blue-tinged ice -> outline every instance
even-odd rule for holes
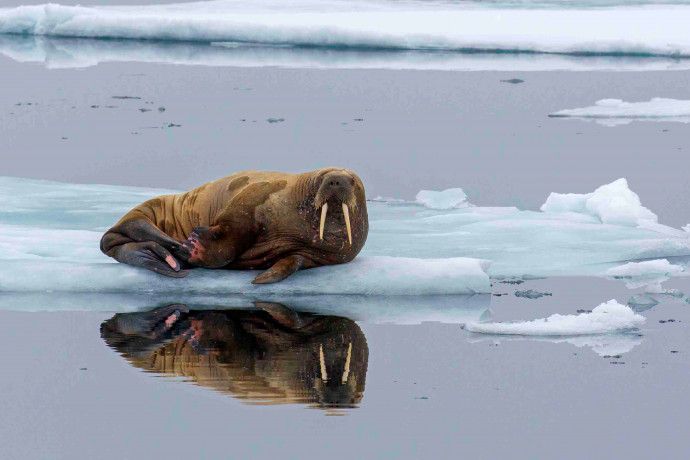
[[[573,8],[556,8],[530,3],[524,8],[495,4],[488,8],[469,2],[406,2],[303,0],[287,2],[272,0],[221,0],[217,1],[166,5],[90,7],[49,4],[0,9],[0,33],[8,34],[150,40],[249,43],[270,45],[336,48],[530,53],[686,57],[690,56],[690,37],[687,33],[690,11],[688,5],[656,5],[597,8],[595,3]]]
[[[151,197],[175,191],[132,187],[69,184],[14,178],[0,177],[0,292],[100,292],[281,295],[324,294],[426,295],[491,293],[490,276],[606,275],[606,270],[616,265],[648,258],[668,258],[674,262],[690,255],[690,233],[657,224],[654,214],[642,206],[620,182],[591,208],[578,197],[579,205],[547,212],[525,211],[510,207],[470,207],[436,210],[414,202],[369,202],[370,232],[365,248],[354,263],[303,271],[275,285],[255,286],[249,283],[257,272],[238,272],[194,270],[186,280],[168,279],[143,270],[118,264],[100,252],[99,241],[103,233],[131,208]]]

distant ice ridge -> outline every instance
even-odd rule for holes
[[[666,121],[686,123],[690,123],[690,100],[680,100],[665,98],[654,98],[649,101],[643,102],[626,102],[619,99],[603,99],[596,102],[594,106],[589,107],[563,110],[550,114],[549,117],[567,117],[589,119],[593,119],[602,124],[613,126],[630,123],[635,120],[648,121]]]
[[[304,0],[281,2],[273,0],[218,0],[220,1],[165,5],[105,7],[64,6],[55,4],[0,9],[0,33],[49,36],[215,42],[233,42],[312,47],[450,51],[475,51],[528,53],[688,57],[690,53],[690,37],[687,33],[687,25],[690,21],[690,9],[687,5],[572,9],[542,8],[481,7],[478,3],[344,1]]]
[[[467,331],[489,334],[522,335],[535,336],[567,336],[601,334],[636,328],[644,324],[646,318],[634,312],[630,307],[621,304],[613,299],[594,308],[591,313],[583,313],[576,315],[565,315],[555,314],[548,317],[522,322],[488,323],[466,323]]]
[[[471,205],[467,201],[467,196],[461,188],[454,188],[441,191],[437,191],[421,190],[416,196],[416,202],[432,209],[447,209],[467,207]]]

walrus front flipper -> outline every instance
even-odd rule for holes
[[[182,270],[180,264],[171,253],[157,243],[148,241],[150,242],[132,243],[127,243],[113,248],[109,254],[119,262],[134,266],[141,267],[166,276],[177,278],[181,278],[188,275],[188,270]]]
[[[229,264],[234,258],[236,254],[235,243],[231,233],[219,226],[212,227],[196,227],[187,239],[182,244],[183,248],[189,253],[189,257],[183,260],[191,265],[202,268],[221,268]]]
[[[308,268],[306,265],[307,261],[304,257],[297,255],[293,255],[282,259],[277,262],[269,269],[255,278],[252,282],[252,284],[267,284],[281,281],[285,279],[302,268]]]

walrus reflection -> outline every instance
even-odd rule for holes
[[[102,324],[101,334],[106,343],[136,367],[151,372],[186,378],[193,382],[253,403],[275,404],[296,403],[322,408],[353,408],[362,401],[368,362],[368,346],[364,335],[356,323],[348,318],[295,312],[280,304],[256,302],[257,309],[191,310],[180,303],[157,308],[149,312],[117,314]]]

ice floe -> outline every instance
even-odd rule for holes
[[[672,264],[666,259],[653,260],[640,262],[632,262],[608,269],[605,274],[610,277],[623,280],[628,288],[633,289],[644,287],[646,293],[664,294],[668,292],[660,285],[672,277],[684,274],[684,269],[681,265]]]
[[[567,315],[555,314],[548,317],[523,322],[467,323],[465,327],[468,331],[487,334],[541,336],[569,336],[601,334],[636,328],[644,324],[646,318],[635,313],[630,307],[621,304],[613,299],[594,308],[591,313],[583,313],[576,315]]]
[[[68,184],[0,176],[0,291],[95,291],[174,292],[180,294],[186,291],[231,294],[258,293],[307,293],[400,295],[453,294],[490,291],[488,274],[494,277],[573,275],[605,275],[609,267],[640,259],[690,256],[690,242],[686,233],[676,229],[683,237],[648,228],[603,224],[600,218],[588,213],[523,211],[510,207],[470,207],[435,210],[414,202],[368,202],[370,231],[367,243],[356,264],[304,271],[275,287],[256,287],[248,283],[257,272],[193,271],[188,280],[168,280],[139,269],[118,265],[100,252],[98,243],[103,232],[134,206],[154,196],[174,192],[169,190],[97,185]]]
[[[619,99],[604,99],[597,101],[594,106],[562,110],[548,115],[553,117],[593,119],[602,124],[613,126],[630,123],[635,120],[648,121],[666,121],[686,123],[690,123],[690,100],[681,100],[666,98],[654,98],[649,101],[639,102],[626,102]]]
[[[274,0],[217,0],[219,1],[164,5],[91,7],[49,4],[0,9],[0,33],[9,34],[70,37],[239,43],[335,48],[528,53],[583,55],[664,56],[678,59],[690,56],[690,38],[687,33],[690,11],[688,5],[605,8],[536,8],[532,5],[522,8],[494,5],[488,9],[466,2],[397,2],[302,0],[287,3]]]

